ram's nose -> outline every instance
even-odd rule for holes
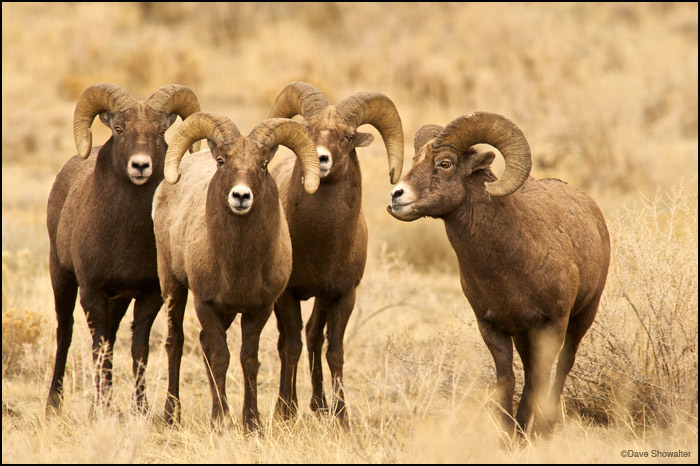
[[[254,195],[249,187],[244,185],[236,185],[229,193],[228,200],[230,208],[235,214],[242,215],[247,214],[252,207]]]
[[[127,163],[127,172],[131,181],[137,185],[141,185],[147,182],[151,175],[153,170],[152,161],[150,156],[142,154],[137,154],[130,157]]]
[[[317,152],[319,156],[320,170],[320,177],[323,178],[328,175],[330,171],[333,164],[333,160],[329,150],[323,146],[317,146]]]

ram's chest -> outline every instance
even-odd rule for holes
[[[86,279],[96,284],[103,283],[116,293],[123,288],[139,288],[144,281],[148,282],[157,281],[156,248],[152,221],[146,208],[140,209],[136,206],[117,206],[113,209],[100,209],[84,205],[76,205],[75,199],[68,199],[63,212],[74,214],[73,221],[68,221],[68,216],[62,216],[58,229],[57,244],[59,259],[63,268],[76,274],[80,284]],[[124,207],[123,211],[116,207]]]
[[[271,305],[286,287],[291,271],[291,245],[285,228],[282,237],[274,241],[265,241],[259,237],[260,244],[250,241],[237,247],[235,242],[230,242],[228,247],[214,247],[209,243],[192,248],[191,254],[187,258],[187,275],[189,286],[201,299],[215,303],[223,308],[242,312],[246,309],[255,309]]]
[[[252,267],[241,264],[237,267],[212,268],[205,272],[196,274],[190,279],[189,284],[195,294],[204,300],[215,303],[222,308],[236,312],[245,312],[271,306],[284,289],[289,277],[290,270],[282,270],[285,268]]]
[[[319,215],[304,225],[297,218],[290,228],[292,236],[293,268],[290,283],[296,294],[305,298],[318,295],[334,296],[345,293],[358,285],[363,275],[367,256],[367,229],[361,212],[358,217],[343,224],[330,222]]]
[[[80,270],[92,270],[87,275],[94,276],[101,276],[105,282],[114,283],[113,287],[117,289],[120,283],[125,284],[137,284],[142,281],[157,280],[157,270],[155,240],[152,231],[147,230],[136,232],[129,228],[122,229],[116,228],[110,241],[101,241],[99,236],[90,231],[75,231],[74,251],[73,255],[77,273],[81,273]],[[97,245],[101,243],[101,247],[88,248],[81,248],[80,244],[88,244]]]

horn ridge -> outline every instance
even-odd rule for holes
[[[75,144],[79,155],[83,158],[87,158],[91,152],[92,146],[92,138],[91,125],[96,115],[104,111],[115,112],[119,112],[126,111],[138,102],[122,87],[118,85],[109,83],[93,84],[83,91],[76,104],[73,123]]]
[[[166,180],[172,184],[176,183],[180,176],[179,169],[180,163],[185,152],[193,143],[202,139],[211,139],[220,144],[229,144],[242,135],[237,127],[229,118],[204,112],[198,112],[188,117],[178,129],[166,153],[164,167],[164,175]]]
[[[523,132],[510,120],[500,115],[486,112],[477,112],[472,114],[458,118],[449,123],[435,140],[433,144],[433,148],[448,146],[460,153],[464,153],[470,147],[476,144],[483,143],[494,146],[500,151],[506,162],[506,166],[503,176],[499,180],[486,184],[486,190],[490,195],[500,197],[507,196],[518,190],[527,179],[532,166],[530,148]]]
[[[404,142],[402,125],[400,117],[394,104],[386,95],[376,92],[359,92],[348,97],[336,105],[336,109],[340,115],[350,123],[358,127],[364,124],[370,124],[378,130],[384,141],[387,153],[391,183],[396,184],[400,178],[403,166],[404,153]]]

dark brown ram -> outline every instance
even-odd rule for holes
[[[343,341],[345,330],[355,302],[355,291],[363,275],[367,253],[367,227],[361,210],[362,196],[362,180],[356,148],[370,145],[373,135],[356,131],[359,126],[369,123],[377,128],[385,142],[389,164],[389,174],[393,184],[400,178],[403,162],[403,135],[401,121],[394,104],[385,95],[374,92],[355,93],[332,107],[318,89],[308,83],[294,82],[285,87],[275,101],[270,117],[291,118],[299,113],[316,146],[321,170],[321,182],[317,193],[311,196],[301,189],[302,170],[299,162],[289,159],[272,169],[285,210],[293,247],[293,270],[287,288],[274,306],[280,333],[278,347],[281,360],[280,398],[276,410],[284,417],[291,417],[297,412],[296,376],[298,361],[302,350],[301,333],[303,326],[299,301],[315,297],[314,309],[306,327],[306,337],[312,380],[311,410],[329,411],[323,388],[321,353],[324,340],[323,330],[327,326],[328,349],[326,356],[331,373],[334,398],[331,411],[344,421],[346,412],[342,385],[344,356]]]
[[[74,136],[79,155],[70,159],[56,177],[49,196],[47,211],[47,222],[50,241],[50,270],[58,322],[56,361],[46,408],[48,412],[61,409],[66,358],[72,337],[73,314],[77,292],[80,287],[80,302],[86,314],[92,337],[93,358],[97,364],[97,396],[93,407],[99,404],[112,384],[112,356],[117,330],[131,300],[135,298],[132,351],[137,407],[143,411],[147,408],[144,383],[144,374],[149,352],[149,337],[152,324],[162,304],[157,272],[155,242],[151,212],[153,193],[163,177],[163,164],[167,146],[164,135],[178,115],[184,118],[200,110],[197,98],[189,88],[179,85],[162,86],[144,102],[135,100],[123,87],[112,84],[96,84],[85,90],[77,102],[74,117]],[[113,134],[103,146],[93,148],[90,128],[96,114]]]
[[[515,381],[512,366],[513,342],[524,364],[525,384],[515,420],[522,435],[534,413],[533,432],[547,432],[552,425],[566,378],[573,365],[579,343],[594,320],[605,283],[610,259],[610,239],[602,213],[589,196],[559,180],[529,178],[531,159],[529,146],[522,132],[508,119],[495,114],[477,113],[454,120],[445,128],[427,124],[416,134],[413,167],[393,191],[389,212],[399,220],[412,221],[424,216],[443,218],[448,238],[458,258],[462,289],[475,313],[481,334],[495,361],[500,404],[503,410],[503,421],[507,432],[513,433],[513,398]],[[490,144],[501,152],[506,162],[505,174],[498,182],[489,167],[495,157],[493,152],[478,152],[469,148],[480,143]],[[550,371],[558,352],[559,358],[551,395],[547,395]]]

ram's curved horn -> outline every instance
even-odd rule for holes
[[[426,124],[419,128],[419,129],[416,133],[414,140],[414,149],[416,153],[429,141],[435,138],[442,132],[444,128],[438,125],[430,124]]]
[[[184,153],[193,143],[202,139],[210,139],[215,142],[217,146],[231,144],[235,138],[242,136],[234,123],[229,118],[202,112],[198,112],[188,117],[178,129],[172,140],[165,157],[164,170],[164,176],[167,181],[172,184],[176,183],[180,178],[179,166]]]
[[[146,100],[146,104],[154,110],[160,112],[169,113],[176,113],[183,121],[188,117],[193,114],[200,111],[200,106],[197,98],[193,91],[187,86],[175,84],[160,87]],[[195,152],[199,150],[200,146],[200,142],[198,141],[190,148],[190,152]]]
[[[375,92],[360,92],[346,98],[336,105],[336,109],[343,118],[357,127],[363,124],[370,124],[378,130],[382,137],[386,146],[391,184],[397,183],[401,175],[404,156],[404,144],[402,124],[397,109],[391,100],[383,94]]]
[[[305,118],[312,116],[328,106],[328,103],[322,92],[313,85],[303,82],[294,82],[287,85],[280,93],[274,103],[268,118],[291,118],[298,114]]]
[[[477,112],[470,115],[457,118],[445,127],[442,133],[432,142],[435,149],[444,146],[449,146],[459,153],[464,153],[473,145],[483,143],[496,147],[504,157],[506,164],[504,173],[500,180],[486,184],[486,190],[490,195],[501,197],[509,195],[518,190],[527,179],[531,169],[531,155],[529,145],[522,131],[510,120],[500,115],[484,112]]]
[[[75,108],[73,124],[75,144],[79,155],[83,158],[87,158],[92,150],[92,138],[91,125],[96,115],[104,111],[115,112],[120,112],[125,111],[134,106],[137,102],[125,89],[118,85],[107,83],[93,84],[85,90],[79,98]]]
[[[256,142],[260,148],[264,146],[270,148],[279,145],[283,145],[293,150],[301,162],[304,174],[304,188],[309,193],[314,193],[318,188],[320,181],[320,166],[318,154],[314,143],[304,126],[292,120],[284,118],[272,118],[264,121],[254,128],[249,135],[250,139]]]

